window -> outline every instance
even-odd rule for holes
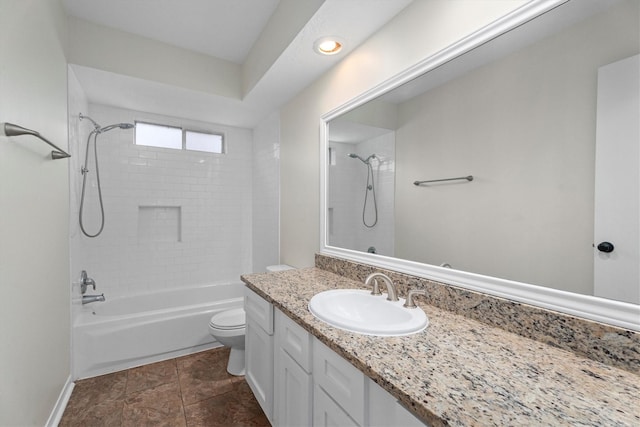
[[[172,127],[152,124],[140,122],[136,122],[135,131],[135,144],[138,145],[150,146],[163,148],[182,149],[182,129],[177,127]]]
[[[223,135],[219,134],[202,133],[200,132],[186,130],[185,133],[185,149],[190,150],[202,151],[214,153],[223,153]]]
[[[135,144],[137,145],[184,150],[202,151],[212,153],[220,154],[224,153],[224,135],[220,134],[194,131],[178,127],[154,124],[136,121],[135,134]]]

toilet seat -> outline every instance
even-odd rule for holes
[[[232,375],[240,376],[245,375],[245,347],[246,315],[243,307],[223,311],[213,315],[209,323],[209,333],[221,344],[230,348],[229,359],[227,365],[227,371]]]
[[[233,330],[244,329],[246,322],[246,314],[243,308],[237,308],[235,309],[227,310],[212,316],[209,325],[212,328],[219,330],[229,331]]]

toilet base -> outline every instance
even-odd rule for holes
[[[237,376],[245,376],[245,350],[231,347],[231,349],[227,366],[227,372],[232,375]]]

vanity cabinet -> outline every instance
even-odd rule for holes
[[[425,425],[400,404],[396,399],[344,359],[279,310],[247,288],[245,300],[245,309],[247,313],[246,342],[246,380],[272,425],[283,426],[404,426],[409,427]]]
[[[269,420],[273,425],[274,379],[274,333],[273,306],[254,292],[245,287],[245,304],[246,320],[245,343],[245,378],[255,397]]]

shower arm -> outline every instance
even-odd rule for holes
[[[85,119],[89,120],[94,126],[95,130],[99,130],[101,127],[99,124],[90,117],[82,114],[82,112],[79,113],[79,118],[81,121]]]

